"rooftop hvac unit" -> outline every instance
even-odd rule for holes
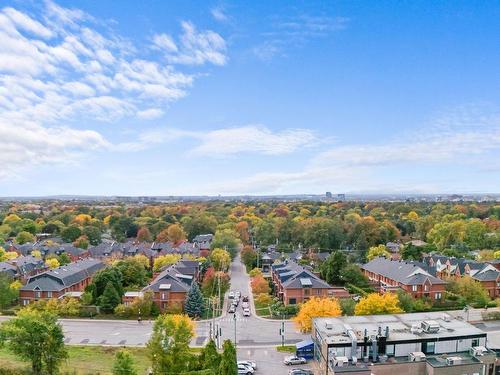
[[[426,355],[422,352],[410,352],[408,355],[408,360],[411,362],[420,362],[425,360],[426,359]]]
[[[471,347],[470,350],[470,354],[473,356],[483,356],[487,351],[486,347],[482,346],[478,346],[476,347]]]
[[[419,334],[423,332],[423,331],[422,327],[417,324],[413,324],[410,330],[412,334]]]
[[[448,322],[450,322],[452,318],[451,317],[449,314],[443,313],[442,317],[443,321]]]
[[[333,328],[333,324],[331,323],[326,322],[325,324],[325,328],[328,330],[332,330]]]
[[[422,321],[421,326],[422,328],[425,333],[436,333],[439,331],[440,327],[439,323],[436,321],[432,320]]]
[[[334,363],[334,367],[343,367],[348,365],[348,358],[344,356],[338,356],[340,357],[335,357],[333,363]]]
[[[463,358],[456,356],[454,357],[450,357],[446,358],[446,363],[447,365],[451,365],[460,364]]]

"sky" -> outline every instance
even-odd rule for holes
[[[97,195],[196,195],[366,193],[500,193],[500,2],[464,1],[225,1],[38,1],[0,0],[0,196],[38,196],[68,194]]]

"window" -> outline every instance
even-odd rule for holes
[[[389,356],[394,356],[395,350],[395,345],[393,344],[391,345],[387,345],[386,348],[386,355]]]
[[[296,303],[296,298],[289,298],[289,304],[291,305],[295,305]]]
[[[424,289],[425,291],[429,291],[429,286],[428,285],[424,285]]]
[[[306,289],[308,288],[304,289],[304,294],[305,296],[309,296],[310,294],[310,289]]]
[[[440,293],[435,293],[435,298],[436,300],[440,300],[442,298],[442,294],[439,292]]]
[[[47,297],[50,298],[52,298],[52,292],[50,291],[47,292]]]
[[[41,292],[40,291],[36,291],[35,294],[35,298],[40,298],[41,296]]]
[[[321,290],[320,289],[316,289],[316,295],[320,295],[321,294]]]
[[[476,338],[472,340],[472,342],[471,346],[474,347],[479,346],[479,338]]]
[[[417,285],[412,285],[412,290],[413,292],[417,292]]]
[[[434,354],[435,350],[435,342],[427,342],[427,349],[425,353],[428,354]]]
[[[29,300],[23,300],[23,305],[25,306],[29,304]]]
[[[166,299],[166,293],[161,293],[161,299],[164,300]]]

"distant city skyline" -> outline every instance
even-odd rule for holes
[[[103,196],[270,195],[368,193],[435,194],[500,193],[500,37],[500,3],[448,2],[407,3],[387,2],[251,2],[135,2],[43,1],[0,1],[0,196],[94,195]]]

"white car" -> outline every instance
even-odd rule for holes
[[[289,356],[284,359],[284,364],[286,365],[290,365],[303,364],[307,363],[307,360],[305,358],[301,357],[293,356]]]
[[[229,299],[234,299],[235,295],[234,292],[230,292],[228,296]]]
[[[245,308],[244,310],[243,308],[243,316],[245,317],[249,317],[251,315],[250,310],[249,308]]]
[[[245,308],[243,309],[248,308],[249,308],[249,303],[244,301],[243,303],[242,301],[242,308]]]
[[[251,375],[253,375],[255,371],[252,367],[243,364],[239,364],[237,365],[238,369],[238,374]]]
[[[255,371],[257,368],[257,364],[255,362],[247,360],[241,360],[237,362],[238,365],[242,364],[248,367],[250,367],[254,369]]]

